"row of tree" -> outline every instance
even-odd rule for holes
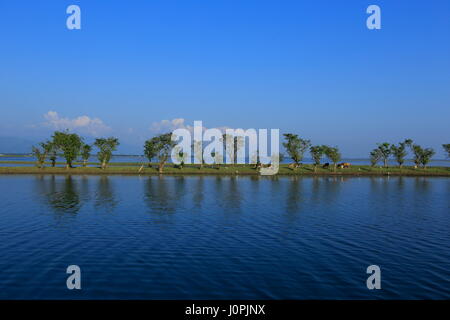
[[[73,162],[80,157],[83,163],[85,167],[91,154],[94,145],[98,150],[97,157],[101,164],[101,168],[105,169],[110,161],[112,154],[117,148],[119,144],[118,139],[113,137],[105,138],[97,138],[92,145],[85,144],[80,136],[74,133],[56,131],[50,140],[42,143],[37,147],[33,147],[33,152],[37,159],[38,167],[43,167],[47,157],[54,167],[56,163],[57,154],[62,154],[66,161],[66,167],[71,168]],[[293,162],[290,167],[294,169],[299,168],[306,152],[310,152],[315,172],[325,156],[333,165],[335,171],[342,157],[338,148],[325,145],[312,145],[310,140],[300,138],[297,134],[288,133],[283,135],[285,140],[283,145],[289,157]],[[435,152],[432,148],[423,148],[415,143],[410,139],[406,139],[397,145],[388,143],[378,143],[376,148],[370,153],[370,159],[372,166],[376,166],[379,161],[383,160],[386,168],[389,159],[392,155],[401,169],[410,149],[416,167],[422,165],[425,169]],[[152,138],[144,142],[144,154],[150,165],[153,159],[158,159],[158,171],[162,173],[176,143],[172,140],[172,133],[165,133]],[[223,135],[222,140],[225,152],[234,155],[233,163],[237,162],[237,151],[245,145],[242,137],[235,137],[228,139],[227,135]],[[217,165],[223,163],[223,158],[222,154],[212,152],[211,155]],[[187,156],[180,150],[175,152],[182,168]],[[201,169],[204,162],[201,154],[193,154],[199,161]],[[450,144],[444,144],[443,147],[450,158]],[[203,150],[203,142],[193,142],[199,145],[193,149]],[[258,153],[253,161],[257,168],[260,164]],[[280,154],[280,163],[284,156]]]
[[[384,167],[388,167],[388,161],[392,155],[401,169],[402,168],[408,155],[408,149],[412,152],[414,164],[416,168],[421,165],[425,169],[436,151],[431,148],[424,148],[417,144],[414,144],[412,139],[406,139],[397,145],[388,143],[378,143],[376,148],[370,152],[370,159],[372,166],[376,166],[379,161],[383,160]],[[304,156],[305,152],[309,150],[311,157],[314,162],[314,172],[317,168],[320,163],[323,156],[326,156],[334,165],[334,169],[336,172],[337,163],[341,161],[341,155],[338,148],[324,145],[320,145],[312,146],[310,140],[302,139],[297,134],[284,134],[286,142],[283,144],[289,156],[294,162],[291,166],[295,168],[299,167],[300,163]],[[450,159],[450,144],[442,144],[444,150]]]
[[[398,143],[398,145],[392,144],[386,142],[377,144],[377,148],[373,149],[370,153],[370,160],[372,166],[376,166],[378,162],[382,160],[384,164],[384,167],[388,167],[388,162],[390,157],[393,156],[399,167],[402,168],[408,155],[408,150],[412,151],[412,159],[414,163],[416,168],[421,165],[425,169],[431,160],[435,153],[434,149],[430,148],[424,148],[417,144],[413,143],[413,140],[409,139],[406,139],[402,142]],[[450,144],[443,144],[444,151],[447,153],[448,157],[450,157]]]
[[[163,172],[164,165],[168,161],[169,157],[172,153],[172,148],[176,147],[171,138],[173,133],[166,133],[154,137],[144,142],[144,154],[148,161],[150,166],[153,159],[157,158],[159,162],[158,167],[158,172]],[[244,145],[244,137],[233,137],[223,133],[221,140],[224,151],[233,159],[233,163],[237,163],[237,158],[238,152]],[[191,148],[200,152],[193,152],[194,157],[198,160],[199,165],[199,169],[201,169],[205,163],[203,156],[203,141],[194,141]],[[221,169],[219,165],[223,163],[223,156],[220,152],[216,151],[210,154],[217,169]],[[181,150],[175,150],[174,153],[179,163],[178,167],[182,168],[188,155]],[[256,167],[259,163],[259,156],[258,154],[254,155]]]
[[[338,147],[333,147],[325,145],[312,145],[310,140],[302,139],[298,135],[289,133],[284,135],[285,141],[283,144],[289,156],[294,162],[291,166],[294,168],[298,168],[300,165],[305,153],[309,150],[311,157],[314,162],[314,171],[316,171],[318,166],[321,162],[321,159],[325,156],[333,163],[334,171],[336,171],[337,165],[341,160],[341,154]]]
[[[61,154],[66,161],[66,168],[70,168],[73,167],[73,162],[80,158],[83,162],[83,166],[85,167],[89,158],[90,158],[93,146],[98,148],[97,156],[101,164],[102,169],[106,168],[112,156],[112,152],[116,150],[119,143],[118,139],[113,137],[107,138],[97,138],[93,144],[94,145],[85,144],[82,137],[74,133],[70,133],[67,131],[57,131],[52,135],[51,139],[41,143],[37,146],[32,146],[32,151],[36,158],[37,159],[38,167],[43,168],[47,157],[51,162],[53,168],[56,164],[57,155]]]
[[[309,150],[314,161],[314,171],[316,171],[318,165],[320,165],[321,159],[325,156],[333,163],[335,171],[339,161],[341,161],[341,154],[338,148],[324,145],[316,146],[312,146],[310,141],[299,138],[296,134],[284,134],[286,142],[283,144],[290,158],[294,161],[293,168],[299,167],[306,151]],[[161,172],[171,153],[174,143],[171,139],[171,133],[166,133],[152,138],[146,141],[144,145],[144,154],[147,158],[150,164],[155,157],[159,162],[158,170]],[[224,134],[222,140],[225,152],[229,153],[230,157],[233,155],[233,163],[237,162],[237,151],[245,145],[242,137],[234,137],[231,139]],[[223,163],[223,156],[217,152],[212,152],[211,157],[215,160],[215,164]],[[175,151],[175,154],[178,158],[182,168],[185,158],[185,153]],[[252,162],[259,168],[261,162],[257,153]],[[202,153],[193,155],[199,160],[200,168],[203,164]],[[202,143],[197,141],[192,145],[198,144],[197,149],[202,150]],[[279,161],[282,161],[283,155],[279,154]]]

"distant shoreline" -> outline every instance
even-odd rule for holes
[[[191,165],[180,169],[168,164],[164,169],[164,173],[159,173],[154,164],[153,168],[145,167],[139,172],[140,167],[111,166],[103,170],[98,167],[78,167],[67,169],[63,167],[46,167],[42,169],[35,167],[0,167],[0,174],[35,174],[42,175],[51,174],[74,175],[198,175],[202,176],[206,175],[219,176],[261,176],[259,172],[250,165],[224,165],[219,169],[208,166],[201,169]],[[385,168],[365,166],[352,166],[351,168],[339,169],[335,172],[331,169],[325,169],[318,167],[315,173],[312,165],[303,165],[301,168],[293,170],[286,165],[281,165],[279,171],[275,176],[333,176],[337,177],[342,176],[386,176],[443,177],[450,177],[450,167],[432,167],[415,169],[412,167],[405,167],[401,169],[397,167],[391,167]]]
[[[22,154],[4,153],[0,153],[0,162],[10,162],[12,163],[20,160],[1,160],[1,158],[35,158],[35,156],[31,154]],[[111,159],[118,158],[134,158],[145,159],[144,155],[113,154]],[[346,157],[341,160],[342,162],[363,161],[370,161],[370,158],[358,157]],[[438,162],[443,162],[450,163],[450,159],[444,158],[439,159],[432,159],[429,163]],[[310,158],[305,156],[304,161],[310,162],[314,161]],[[33,162],[33,160],[22,160],[22,162],[28,163]],[[411,159],[406,159],[404,160],[411,163],[415,160]],[[389,159],[389,162],[396,163],[394,159]],[[63,162],[63,155],[58,155],[59,159],[60,157]],[[97,159],[94,155],[92,158]],[[285,163],[289,163],[289,160],[285,162]],[[137,165],[141,163],[136,162]],[[115,162],[110,162],[113,163]]]

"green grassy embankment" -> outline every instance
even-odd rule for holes
[[[278,175],[306,175],[319,176],[321,175],[338,176],[342,175],[349,176],[445,176],[450,177],[450,167],[429,167],[425,169],[421,168],[406,167],[402,168],[394,167],[385,168],[366,166],[351,166],[350,168],[338,169],[335,173],[332,168],[328,169],[318,168],[315,173],[312,165],[302,165],[300,168],[293,170],[283,163],[280,167]],[[141,163],[111,163],[109,167],[103,170],[95,163],[91,163],[86,167],[82,167],[78,164],[73,168],[67,169],[61,165],[54,167],[47,166],[44,168],[38,168],[35,166],[0,167],[0,174],[104,174],[127,174],[158,175],[157,164],[152,164],[152,167],[145,166],[140,172]],[[209,175],[259,175],[259,172],[251,165],[228,165],[224,164],[219,166],[205,166],[201,169],[196,165],[186,165],[181,169],[177,168],[170,164],[165,166],[163,174],[175,175],[179,174],[194,175],[202,174]]]

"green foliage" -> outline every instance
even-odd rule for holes
[[[153,137],[145,142],[144,151],[147,157],[150,160],[155,157],[157,157],[159,161],[159,172],[163,173],[163,168],[165,163],[168,159],[170,155],[171,150],[175,144],[171,139],[172,133],[167,133],[157,136]]]
[[[83,161],[83,167],[85,167],[88,160],[91,155],[92,147],[92,146],[85,144],[84,144],[81,149],[81,157]]]
[[[50,159],[52,163],[52,167],[55,167],[56,163],[57,155],[58,148],[57,147],[53,141],[52,141],[48,143],[50,143],[49,159]]]
[[[46,154],[40,149],[38,147],[32,146],[32,153],[36,158],[37,166],[41,168],[41,166],[42,168],[46,158]]]
[[[67,131],[63,132],[57,131],[52,135],[54,147],[62,151],[64,157],[66,161],[66,168],[72,167],[72,163],[78,156],[83,143],[81,137],[74,133],[70,133]]]
[[[101,164],[102,169],[105,169],[110,160],[112,156],[112,152],[116,150],[118,145],[119,145],[119,141],[118,139],[113,137],[108,137],[110,138],[97,138],[94,143],[94,144],[99,150],[97,156]]]
[[[298,135],[289,133],[284,135],[286,142],[282,144],[285,148],[287,153],[297,166],[298,166],[303,159],[304,153],[311,145],[310,140],[305,140],[298,137]]]
[[[430,162],[432,157],[434,156],[435,152],[432,148],[427,148],[422,151],[421,161],[421,165],[422,164],[425,169],[427,165]]]
[[[336,172],[336,169],[337,163],[341,161],[341,154],[339,151],[338,147],[334,147],[324,146],[323,145],[324,153],[327,157],[334,165],[334,169]]]
[[[391,146],[391,152],[395,158],[400,168],[403,166],[405,159],[407,155],[406,147],[411,145],[413,140],[409,139],[405,139],[405,141],[404,142],[400,142],[398,146],[397,146],[393,144]]]
[[[424,170],[430,161],[435,152],[432,148],[425,148],[425,149],[418,145],[413,145],[412,148],[414,156],[414,162],[417,168],[420,164],[423,166]]]
[[[385,142],[383,143],[378,143],[377,146],[378,146],[377,148],[380,155],[384,162],[384,167],[388,167],[388,159],[391,154],[391,146],[389,143]]]
[[[447,154],[447,157],[450,158],[450,144],[444,144],[442,145],[444,149],[444,150]]]
[[[375,167],[378,162],[379,162],[382,157],[381,153],[380,153],[379,149],[375,149],[370,152],[370,158],[371,166],[374,167]]]
[[[315,165],[321,164],[320,163],[320,162],[325,150],[323,146],[311,146],[310,149],[310,153]]]
[[[149,162],[149,167],[151,162],[157,155],[156,144],[153,137],[153,139],[152,139],[145,141],[144,146],[144,154],[147,158]]]
[[[421,162],[421,160],[422,148],[418,145],[414,145],[411,147],[413,152],[414,157],[413,160],[415,164],[416,167],[419,167]]]
[[[310,149],[310,153],[312,158],[314,162],[314,171],[316,171],[318,165],[320,164],[322,156],[323,156],[326,148],[325,146],[311,146]]]
[[[47,141],[48,142],[43,142],[39,144],[39,147],[32,146],[32,152],[36,158],[38,167],[43,169],[46,158],[49,153],[50,153],[53,147],[53,145],[51,142]]]

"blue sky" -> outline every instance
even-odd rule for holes
[[[450,2],[446,0],[424,1],[391,0],[387,1],[261,1],[240,0],[170,1],[74,1],[24,1],[0,1],[0,103],[1,109],[0,136],[11,136],[34,140],[44,138],[56,128],[69,127],[90,139],[98,135],[117,135],[129,151],[139,152],[143,140],[168,127],[162,120],[184,119],[184,124],[192,125],[194,120],[202,120],[205,127],[280,128],[282,132],[294,132],[319,144],[338,145],[347,157],[367,156],[377,141],[398,142],[408,137],[419,143],[436,148],[438,158],[442,158],[441,143],[450,143]],[[382,30],[366,29],[366,8],[371,4],[380,5],[382,12]],[[82,30],[66,29],[66,8],[72,4],[80,5]]]

